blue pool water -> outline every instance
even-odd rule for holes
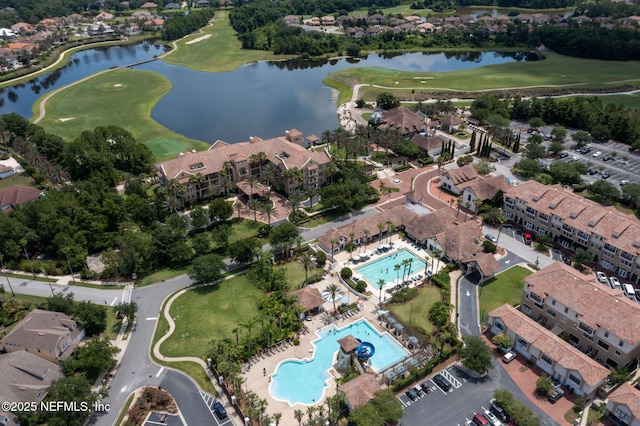
[[[387,333],[381,335],[364,319],[339,329],[334,326],[326,327],[318,332],[320,337],[313,342],[315,349],[312,359],[307,361],[288,360],[280,363],[270,383],[269,392],[275,399],[288,402],[290,405],[301,404],[311,405],[320,401],[323,396],[324,389],[328,387],[326,382],[331,376],[328,371],[332,366],[335,359],[335,355],[339,348],[338,340],[350,334],[363,341],[370,342],[375,348],[375,352],[369,361],[371,367],[377,372],[381,372],[410,356],[409,352]]]
[[[379,279],[384,280],[385,284],[389,282],[396,282],[397,277],[402,278],[403,270],[402,261],[405,259],[413,259],[410,276],[420,274],[424,274],[425,265],[424,260],[417,256],[407,249],[403,249],[376,260],[362,267],[356,268],[356,273],[362,275],[364,279],[377,288],[379,288]],[[401,268],[397,272],[394,268],[395,264],[400,264]],[[425,251],[425,256],[428,254]]]

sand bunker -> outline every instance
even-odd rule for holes
[[[74,117],[71,117],[67,118],[60,118],[59,120],[60,122],[64,122],[69,121],[74,119]]]
[[[114,84],[113,88],[114,87],[122,87],[122,84]]]
[[[189,45],[190,44],[196,43],[200,41],[204,40],[212,36],[210,35],[212,34],[208,34],[197,38],[193,40],[191,40],[185,43],[185,44]]]

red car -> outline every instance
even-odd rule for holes
[[[531,234],[527,233],[526,232],[523,236],[525,245],[531,245],[532,241],[532,237]]]

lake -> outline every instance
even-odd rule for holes
[[[284,135],[285,130],[295,128],[307,135],[313,134],[320,135],[323,131],[337,128],[339,124],[336,109],[335,93],[321,82],[328,74],[350,67],[374,66],[409,71],[439,72],[472,69],[480,66],[526,60],[526,54],[518,53],[472,52],[468,53],[431,53],[371,54],[359,61],[346,59],[303,61],[262,62],[247,64],[231,72],[219,73],[200,72],[165,63],[159,60],[136,66],[136,68],[158,72],[172,82],[173,88],[153,109],[152,116],[156,121],[175,132],[190,138],[212,143],[219,139],[231,143],[248,140],[251,135],[266,138]],[[15,112],[30,118],[32,105],[42,95],[92,74],[110,68],[135,63],[163,53],[163,47],[147,42],[134,46],[123,46],[93,49],[74,54],[66,67],[38,78],[28,83],[0,90],[0,114]]]

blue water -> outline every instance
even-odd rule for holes
[[[370,366],[379,373],[409,357],[410,353],[387,333],[381,335],[364,319],[339,329],[332,325],[319,331],[320,338],[314,341],[315,351],[311,360],[306,361],[288,360],[280,363],[272,379],[269,389],[270,394],[277,400],[286,401],[291,405],[300,404],[312,405],[320,401],[323,396],[324,389],[328,387],[326,382],[331,376],[328,371],[332,367],[335,360],[335,355],[339,348],[338,340],[350,334],[359,339],[373,344],[376,353],[369,360]]]
[[[420,274],[424,274],[425,265],[424,260],[417,256],[407,249],[403,249],[396,252],[376,260],[368,264],[356,269],[356,273],[362,275],[364,279],[377,288],[379,288],[379,279],[384,280],[385,284],[389,282],[396,282],[396,280],[402,278],[403,270],[402,261],[406,259],[412,259],[410,276]],[[401,268],[397,271],[393,268],[396,264],[400,264]],[[425,251],[425,256],[427,255]]]

